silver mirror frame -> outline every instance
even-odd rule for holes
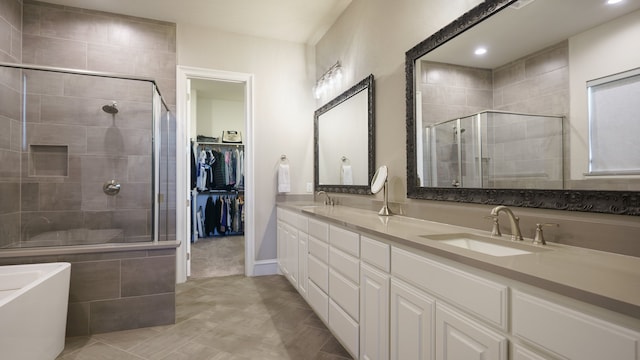
[[[416,60],[460,34],[492,16],[517,0],[486,0],[406,52],[405,61],[406,95],[406,117],[407,191],[407,198],[430,200],[497,205],[589,212],[640,216],[640,192],[632,191],[602,191],[580,190],[490,189],[419,187],[416,166],[415,107],[414,65]]]
[[[353,194],[371,194],[369,183],[373,176],[375,169],[375,122],[374,97],[375,93],[374,88],[374,76],[371,74],[314,112],[314,177],[315,191],[320,191]],[[368,110],[367,114],[368,120],[368,141],[368,176],[369,182],[365,185],[319,184],[319,141],[318,134],[319,116],[347,100],[353,96],[365,90],[367,91],[367,96]]]

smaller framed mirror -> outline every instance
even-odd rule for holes
[[[375,160],[374,102],[374,75],[370,75],[314,112],[314,175],[315,191],[321,191],[357,194],[370,194],[370,180],[373,176]]]

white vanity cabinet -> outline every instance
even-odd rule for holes
[[[294,287],[298,289],[302,296],[306,298],[308,290],[307,279],[308,237],[307,233],[308,229],[308,220],[306,216],[284,209],[279,208],[277,215],[277,246],[278,264],[280,272],[287,277]]]
[[[361,233],[312,216],[307,217],[278,209],[278,262],[281,271],[300,292],[314,310],[354,358],[372,360],[450,360],[454,359],[529,360],[599,360],[603,359],[640,360],[640,321],[632,318],[449,259],[412,248],[401,241],[388,240],[366,230]]]
[[[389,323],[390,249],[389,245],[361,235],[360,287],[360,358],[368,360],[384,360],[389,359]]]
[[[403,343],[392,346],[392,351],[403,351],[402,346],[412,348],[410,356],[396,356],[397,359],[413,358],[418,359],[432,359],[434,355],[436,360],[463,359],[484,359],[507,360],[507,336],[500,331],[492,330],[491,325],[507,330],[508,290],[507,286],[459,269],[430,257],[422,256],[406,250],[392,247],[391,251],[392,295],[392,345],[394,340]],[[419,340],[416,335],[410,342],[393,333],[404,331],[403,326],[415,327],[417,332],[430,334]],[[400,280],[408,283],[402,287]],[[398,319],[393,319],[396,312]],[[429,318],[428,322],[421,318]]]

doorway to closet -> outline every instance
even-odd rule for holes
[[[190,260],[191,266],[190,277],[195,278],[215,277],[244,274],[244,208],[245,204],[244,187],[244,144],[242,136],[245,128],[245,83],[202,79],[190,79],[190,146],[192,151],[191,162],[191,245]]]
[[[178,98],[178,113],[183,115],[183,135],[178,137],[185,149],[182,169],[185,169],[184,186],[179,188],[184,189],[186,209],[178,219],[178,228],[182,227],[183,241],[177,251],[177,282],[183,282],[190,278],[216,277],[239,274],[252,275],[253,264],[252,198],[251,158],[252,84],[252,75],[217,71],[208,69],[178,67],[178,92],[184,94],[183,99]]]

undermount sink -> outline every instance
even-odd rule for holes
[[[445,244],[497,257],[531,254],[535,252],[545,251],[548,249],[539,248],[518,243],[512,242],[505,242],[508,240],[503,240],[471,234],[462,233],[456,234],[421,235],[422,237]]]

